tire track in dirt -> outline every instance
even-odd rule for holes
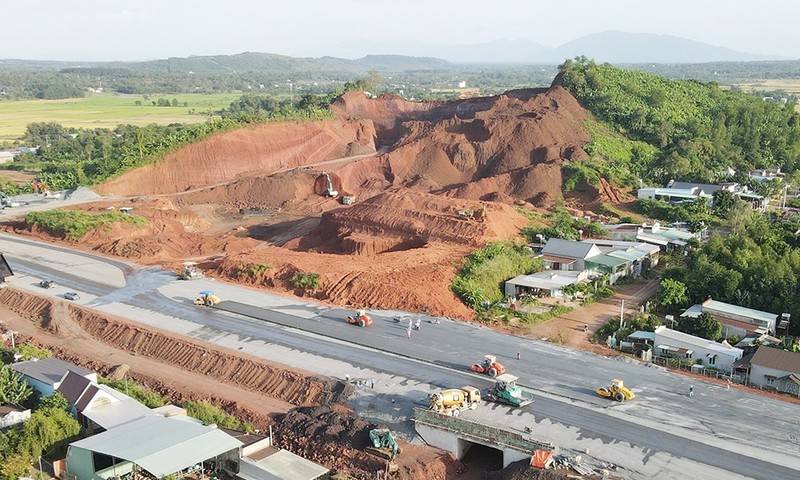
[[[181,369],[208,377],[296,405],[318,405],[342,400],[347,393],[324,379],[292,370],[284,370],[244,355],[239,355],[163,332],[109,318],[88,309],[72,305],[68,305],[9,288],[5,288],[0,291],[0,303],[40,327],[65,339],[88,335],[103,343],[138,356],[144,356]]]

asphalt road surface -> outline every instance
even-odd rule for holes
[[[81,293],[80,303],[95,309],[199,339],[319,373],[343,378],[346,373],[379,380],[371,390],[359,390],[352,401],[359,413],[403,427],[409,425],[410,405],[419,405],[431,391],[471,384],[482,388],[490,386],[491,379],[469,372],[468,367],[490,352],[536,394],[536,402],[520,410],[493,404],[468,414],[481,421],[519,430],[531,424],[538,439],[578,451],[586,449],[631,471],[630,478],[737,478],[800,479],[799,406],[682,376],[623,357],[607,358],[534,340],[498,333],[484,327],[444,319],[438,324],[429,324],[430,317],[411,315],[422,319],[421,330],[407,334],[407,323],[397,324],[391,318],[405,312],[369,311],[375,323],[363,329],[342,321],[351,312],[211,280],[178,281],[173,273],[157,268],[139,268],[135,264],[1,234],[0,246],[16,275],[13,286],[59,297],[68,289]],[[597,397],[593,389],[608,384],[612,378],[623,378],[638,396],[631,402],[619,403]],[[192,304],[200,290],[212,290],[225,300],[217,310]],[[53,279],[59,287],[47,291],[37,286],[40,279]],[[405,400],[389,407],[388,398]],[[694,386],[694,398],[687,396],[689,385]]]

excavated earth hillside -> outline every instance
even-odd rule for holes
[[[562,194],[562,165],[587,157],[583,148],[590,139],[581,127],[588,115],[568,92],[557,85],[547,89],[514,90],[500,96],[441,102],[411,102],[391,95],[371,99],[358,92],[348,93],[332,106],[334,119],[302,123],[269,123],[217,135],[172,153],[158,163],[131,171],[94,189],[107,197],[87,204],[65,207],[99,213],[126,207],[149,220],[145,227],[124,223],[99,227],[76,239],[58,235],[6,212],[5,230],[146,263],[173,267],[188,259],[197,261],[205,275],[334,304],[414,311],[470,319],[473,313],[448,289],[464,257],[487,242],[513,238],[528,222],[518,209],[549,209]],[[206,345],[71,306],[27,298],[8,290],[0,293],[0,303],[29,320],[13,326],[30,337],[47,338],[47,346],[85,366],[108,371],[107,356],[142,363],[131,371],[161,391],[190,390],[190,398],[202,398],[210,391],[222,390],[237,399],[233,410],[250,401],[255,411],[265,409],[263,395],[270,396],[268,411],[289,413],[268,419],[242,411],[242,416],[258,425],[281,424],[281,441],[299,453],[359,478],[371,478],[379,465],[362,454],[369,425],[347,414],[337,402],[347,396],[341,384],[228,351],[213,351]],[[463,465],[409,445],[399,478],[454,478]],[[628,199],[603,179],[599,188],[584,188],[580,200],[586,205],[599,201],[618,203]],[[310,289],[295,289],[292,281],[298,273],[318,273],[318,287]],[[179,366],[171,379],[163,365]]]
[[[590,139],[581,126],[589,116],[566,90],[556,84],[548,89],[512,90],[500,96],[441,102],[411,102],[395,96],[369,98],[358,91],[346,94],[332,106],[334,119],[301,123],[269,123],[220,134],[172,153],[159,163],[132,171],[99,186],[96,190],[111,197],[78,208],[101,212],[125,206],[150,220],[146,228],[123,224],[95,229],[79,240],[58,239],[86,248],[147,263],[175,265],[188,258],[199,261],[206,274],[339,304],[424,311],[468,319],[472,314],[448,288],[463,256],[489,241],[513,238],[526,224],[525,217],[511,208],[548,209],[562,194],[562,165],[587,157],[583,147]],[[626,198],[605,181],[600,188],[584,192],[583,201],[625,202]],[[312,291],[295,290],[291,281],[297,273],[319,273],[319,287]],[[20,222],[7,224],[5,229],[51,239],[50,232]],[[416,288],[422,281],[430,287],[421,292]]]

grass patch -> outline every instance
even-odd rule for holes
[[[163,95],[168,101],[177,100],[179,106],[154,106],[151,102],[159,100],[163,96],[155,95],[148,96],[138,95],[93,94],[83,98],[77,98],[53,100],[31,100],[3,102],[0,111],[0,140],[14,140],[23,136],[28,124],[38,122],[56,122],[66,127],[90,129],[101,128],[113,129],[120,124],[143,126],[151,124],[192,123],[201,123],[207,120],[207,112],[221,110],[240,98],[242,94],[185,94]]]
[[[226,412],[220,407],[209,402],[205,401],[186,401],[183,405],[189,416],[200,420],[206,425],[216,424],[218,427],[231,429],[239,431],[251,432],[255,430],[252,425],[241,421]]]
[[[106,385],[135,399],[149,408],[156,408],[165,405],[164,399],[161,395],[137,383],[130,379],[119,380],[115,380],[100,378],[99,383]]]
[[[451,285],[451,290],[455,293],[469,306],[475,310],[484,309],[485,302],[496,303],[503,299],[504,295],[501,289],[503,282],[518,275],[543,270],[543,264],[541,260],[533,258],[533,253],[524,246],[509,242],[496,242],[488,245],[484,248],[471,253],[467,258],[465,264],[458,272]]]
[[[30,212],[25,219],[28,224],[32,225],[37,224],[57,234],[63,235],[72,239],[79,239],[92,230],[98,227],[119,222],[127,222],[139,227],[146,226],[149,222],[144,216],[125,214],[118,212],[112,212],[97,214],[91,214],[82,210],[66,210],[56,209],[46,211]]]

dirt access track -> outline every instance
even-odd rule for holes
[[[282,293],[305,295],[333,304],[417,311],[468,319],[473,315],[448,288],[465,255],[491,241],[513,238],[528,222],[515,208],[545,211],[562,195],[562,165],[587,157],[582,147],[591,139],[580,128],[589,115],[567,91],[557,85],[549,89],[515,90],[499,96],[444,102],[413,103],[391,95],[372,100],[359,92],[349,92],[333,105],[334,119],[304,123],[270,123],[220,134],[172,153],[159,163],[134,170],[95,188],[105,199],[74,207],[96,212],[127,207],[151,220],[145,228],[122,224],[97,229],[76,240],[68,240],[22,222],[7,222],[5,229],[150,264],[177,266],[183,260],[196,260],[207,275],[267,288]],[[567,199],[579,215],[598,202],[623,202],[629,198],[604,182],[600,191],[587,186],[579,197]],[[299,273],[318,273],[318,287],[310,291],[294,288],[292,280]],[[332,187],[338,198],[325,195]],[[354,203],[342,205],[345,195]]]

